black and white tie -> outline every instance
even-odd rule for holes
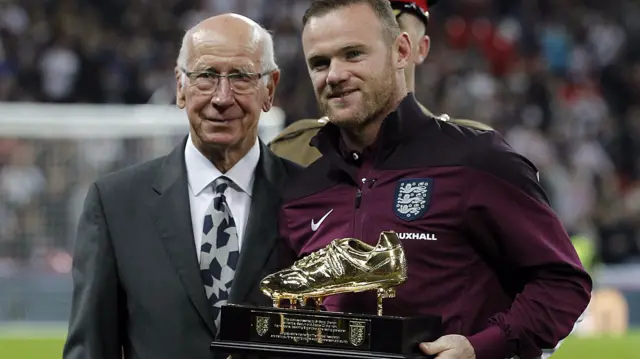
[[[231,182],[227,177],[220,177],[213,182],[214,199],[205,212],[202,242],[200,252],[200,269],[206,292],[207,299],[212,308],[216,331],[219,331],[221,306],[227,302],[232,284],[239,256],[239,246],[236,225],[224,193]]]

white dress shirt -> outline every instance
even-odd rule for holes
[[[227,189],[224,194],[233,216],[236,224],[240,249],[242,249],[243,236],[245,232],[246,224],[250,209],[253,184],[255,179],[255,169],[258,163],[260,155],[259,140],[240,161],[225,174],[222,173],[194,146],[190,134],[185,147],[185,158],[189,187],[189,199],[194,237],[198,259],[200,259],[200,250],[203,233],[202,233],[205,211],[212,201],[214,196],[212,185],[217,178],[224,175],[234,182]]]

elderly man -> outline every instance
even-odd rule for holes
[[[282,184],[299,166],[275,156],[257,137],[260,111],[270,111],[280,74],[274,61],[272,40],[269,33],[249,19],[234,14],[226,14],[207,19],[186,33],[178,59],[176,70],[177,106],[186,111],[190,126],[189,134],[170,154],[143,164],[115,172],[95,182],[89,190],[78,229],[73,272],[74,283],[73,304],[68,336],[64,349],[64,359],[174,359],[178,358],[211,359],[209,346],[218,332],[220,306],[226,303],[270,304],[258,288],[260,279],[279,268],[276,213]]]
[[[410,60],[404,70],[405,77],[409,91],[415,92],[415,75],[416,67],[424,62],[429,53],[430,45],[430,39],[426,32],[429,21],[429,14],[428,9],[438,1],[436,0],[389,0],[401,29],[408,33],[411,43],[411,55]],[[286,128],[275,138],[271,142],[269,146],[277,155],[305,166],[313,162],[321,156],[320,152],[314,147],[310,145],[310,141],[327,122],[327,117],[317,119],[304,119],[297,121]],[[446,115],[436,117],[440,120],[450,121],[459,125],[485,130],[493,130],[490,126],[476,121],[461,119],[451,119]],[[422,105],[423,111],[430,116],[434,115]]]
[[[440,359],[532,359],[541,355],[543,348],[552,348],[569,333],[589,301],[592,283],[557,216],[552,211],[536,177],[537,170],[531,162],[514,151],[497,132],[475,130],[435,119],[425,113],[407,86],[403,71],[412,59],[410,37],[400,30],[387,0],[313,0],[303,19],[302,42],[307,66],[320,108],[330,119],[312,142],[323,155],[287,184],[279,221],[282,236],[299,263],[271,277],[265,290],[290,298],[300,298],[331,280],[333,294],[323,301],[328,311],[376,313],[376,297],[396,296],[385,304],[385,314],[405,316],[435,314],[443,317],[444,335],[436,341],[420,345],[423,351]],[[401,285],[397,280],[405,271],[393,258],[397,245],[380,235],[385,231],[396,231],[406,254],[408,279]],[[376,278],[374,287],[366,279]]]

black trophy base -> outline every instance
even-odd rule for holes
[[[283,345],[276,345],[226,341],[214,341],[211,345],[216,351],[233,355],[238,355],[256,357],[299,358],[311,357],[317,359],[352,358],[361,359],[369,358],[392,359],[424,359],[435,358],[435,356],[429,356],[422,354],[401,354],[370,352],[366,352],[355,350],[334,350],[326,348]]]
[[[231,305],[222,306],[219,340],[214,341],[210,346],[215,352],[244,355],[267,358],[300,358],[305,357],[324,358],[430,358],[421,352],[418,345],[422,342],[435,340],[442,335],[441,317],[432,316],[400,317],[328,312],[315,310],[272,308]]]

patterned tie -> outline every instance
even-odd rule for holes
[[[239,256],[239,250],[238,237],[235,223],[224,194],[231,181],[225,177],[220,177],[213,182],[214,194],[214,199],[205,212],[201,250],[200,263],[201,274],[205,287],[207,299],[212,308],[216,331],[219,331],[221,306],[227,302],[232,284]]]

